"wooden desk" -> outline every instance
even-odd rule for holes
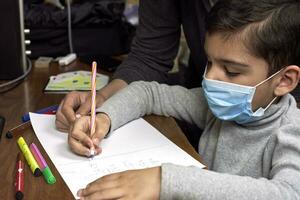
[[[0,143],[0,199],[6,199],[4,200],[14,199],[15,191],[14,183],[15,179],[15,169],[17,152],[20,152],[16,142],[17,136],[10,140],[5,137],[5,133],[10,129],[21,123],[21,115],[30,111],[35,111],[42,108],[58,104],[64,96],[60,94],[43,94],[42,91],[46,84],[50,75],[55,75],[58,73],[76,70],[79,69],[89,70],[90,67],[78,61],[67,67],[59,67],[53,63],[49,68],[40,69],[34,68],[26,80],[12,90],[6,93],[0,95],[0,114],[6,118],[6,122]],[[58,181],[53,185],[49,185],[44,181],[43,177],[34,177],[31,172],[27,164],[25,164],[25,200],[38,199],[73,199],[73,196],[43,149],[37,139],[32,129],[28,129],[23,135],[28,144],[32,142],[37,144]],[[187,140],[172,118],[153,116],[148,116],[144,118],[175,143],[194,157],[199,160],[199,157]]]

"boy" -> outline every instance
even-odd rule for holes
[[[99,108],[96,123],[96,131],[92,139],[88,137],[89,117],[82,117],[76,121],[69,135],[69,146],[75,153],[89,156],[89,148],[95,148],[96,152],[100,153],[99,142],[107,133],[132,120],[151,113],[159,115],[172,116],[195,124],[204,130],[199,143],[199,153],[202,157],[209,170],[165,164],[160,167],[138,170],[132,170],[105,176],[91,183],[84,189],[78,190],[78,195],[83,199],[240,199],[300,199],[300,112],[296,105],[295,99],[289,94],[298,84],[300,77],[299,61],[300,55],[300,4],[295,0],[220,0],[212,10],[208,18],[207,32],[205,46],[208,62],[201,88],[197,88],[189,90],[179,86],[161,85],[155,82],[135,82],[108,100]]]

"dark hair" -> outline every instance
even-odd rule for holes
[[[269,74],[272,74],[286,66],[291,65],[296,65],[300,66],[300,0],[219,0],[208,15],[207,22],[207,28],[208,34],[221,33],[227,38],[239,33],[244,36],[242,37],[245,46],[252,54],[265,60],[270,65]]]

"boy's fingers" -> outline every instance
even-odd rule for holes
[[[100,145],[94,145],[92,140],[90,137],[90,127],[89,129],[90,123],[90,117],[86,116],[83,116],[83,117],[76,119],[75,123],[73,125],[70,130],[69,144],[70,144],[72,151],[73,151],[81,155],[91,156],[92,154],[96,155],[100,154],[102,150],[99,146]],[[92,149],[94,152],[93,154],[91,151]]]
[[[63,114],[61,110],[62,106],[64,102],[64,100],[62,100],[60,104],[56,113],[56,121],[55,121],[57,129],[68,129],[69,123]]]
[[[64,115],[68,122],[69,123],[73,123],[75,120],[76,119],[74,110],[74,106],[73,102],[70,102],[74,100],[68,100],[70,101],[65,101],[61,110],[62,114]]]
[[[115,180],[120,178],[121,177],[121,173],[119,172],[111,174],[110,174],[103,176],[100,178],[89,184],[88,183],[88,187],[90,184],[95,184],[99,182],[103,182],[101,181],[105,182]]]
[[[72,127],[71,128],[70,133],[72,138],[79,141],[85,145],[89,147],[92,147],[93,145],[90,137],[89,136],[89,132],[90,118],[86,116],[85,116],[76,120]]]
[[[75,115],[75,111],[81,104],[81,99],[80,95],[84,95],[84,94],[77,92],[72,92],[68,94],[67,94],[62,105],[61,110],[62,114],[63,114],[69,123],[70,123],[74,122],[76,118]]]
[[[56,115],[56,121],[61,123],[62,124],[67,128],[69,125],[69,123],[62,113],[63,112],[57,112]]]
[[[92,156],[91,147],[85,145],[84,142],[77,140],[73,138],[70,138],[69,141],[69,145],[72,151],[76,153],[76,154],[83,155],[88,157]],[[96,155],[100,154],[102,150],[101,149],[100,147],[94,147],[94,155]],[[90,145],[93,142],[89,142]]]
[[[94,148],[95,152],[95,155],[99,155],[102,151],[102,149],[98,146],[94,146],[95,150]]]
[[[80,106],[76,112],[78,114],[82,115],[86,115],[90,112],[91,106],[91,100],[90,98],[86,98],[88,99]]]
[[[79,130],[74,130],[73,128],[73,131],[71,133],[71,138],[77,141],[78,141],[84,145],[91,148],[92,146],[93,148],[93,144],[91,139],[86,133]]]
[[[74,123],[71,131],[75,131],[77,130],[81,131],[85,133],[86,134],[84,135],[89,134],[90,121],[90,117],[86,116],[82,116],[82,117],[76,119],[75,123]]]
[[[69,131],[68,127],[69,126],[67,126],[56,119],[55,123],[56,125],[56,129],[62,132],[68,133],[68,129]]]
[[[100,142],[105,136],[107,133],[107,131],[102,130],[104,129],[98,128],[96,127],[95,133],[94,133],[92,137],[92,141],[95,146],[99,146]]]
[[[69,144],[72,150],[73,151],[81,155],[85,155],[89,156],[89,153],[90,149],[94,149],[94,146],[92,141],[88,134],[89,134],[89,117],[85,116],[76,120],[73,126],[70,131],[69,138]],[[97,154],[99,151],[99,149],[95,149]]]
[[[91,95],[87,95],[84,100],[84,101],[83,100],[83,99],[80,101],[84,102],[81,106],[80,106],[76,112],[77,113],[82,115],[86,115],[86,114],[90,113],[91,105]],[[101,91],[97,93],[96,98],[96,103],[97,107],[101,106],[105,100],[104,96],[101,93]]]
[[[90,156],[90,148],[89,148],[85,146],[79,141],[74,139],[75,138],[70,138],[69,141],[69,145],[72,151],[76,153],[77,154],[86,156]]]
[[[83,199],[90,200],[105,200],[114,199],[118,199],[122,198],[125,194],[123,189],[119,187],[113,187],[115,188],[104,189],[106,190],[97,191],[93,193],[89,194],[84,194],[84,190],[80,190],[82,191],[78,193],[82,195],[80,196],[85,198]]]
[[[106,190],[112,188],[116,188],[120,186],[120,182],[116,180],[112,180],[110,181],[100,181],[92,184],[88,184],[85,189],[84,189],[81,191],[83,196],[87,196],[98,191],[101,191]],[[98,179],[101,180],[101,179],[102,178]]]

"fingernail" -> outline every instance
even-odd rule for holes
[[[97,148],[96,151],[96,155],[99,155],[101,152],[102,151],[101,148]]]
[[[81,197],[82,193],[82,189],[80,189],[79,191],[78,189],[77,196],[80,197]]]
[[[91,155],[90,150],[89,150],[84,154],[88,157],[92,156]]]
[[[99,139],[98,138],[94,138],[93,141],[94,145],[98,146],[99,144]]]
[[[93,157],[95,155],[95,151],[94,148],[91,148],[90,151],[90,157]]]
[[[75,116],[77,119],[81,117],[81,114],[76,114]]]

